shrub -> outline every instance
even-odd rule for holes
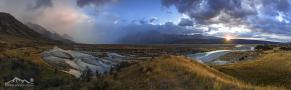
[[[262,51],[268,50],[272,50],[273,48],[273,46],[269,45],[257,45],[255,48],[255,50],[264,50]]]

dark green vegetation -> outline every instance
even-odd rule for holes
[[[270,45],[267,44],[263,45],[258,45],[254,48],[258,51],[263,51],[272,50],[276,48],[279,48],[276,50],[282,50],[286,51],[291,50],[291,45],[289,44],[272,44]]]
[[[0,86],[4,86],[4,82],[6,82],[13,79],[14,77],[18,77],[23,79],[30,80],[30,78],[33,78],[34,80],[34,84],[37,86],[33,88],[37,89],[58,88],[61,86],[64,87],[68,86],[69,87],[72,83],[73,77],[62,72],[51,69],[46,67],[42,67],[32,63],[28,62],[27,61],[15,58],[1,58],[0,61],[0,77],[1,79]]]
[[[258,45],[254,48],[257,50],[262,51],[271,50],[275,47],[277,46],[273,45]]]

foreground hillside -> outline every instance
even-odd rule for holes
[[[165,56],[164,57],[160,57],[153,60],[143,62],[123,69],[116,73],[105,78],[104,80],[107,84],[105,85],[111,85],[105,89],[116,90],[239,90],[243,89],[243,90],[247,89],[270,90],[277,90],[281,88],[269,87],[258,87],[245,84],[229,76],[215,70],[207,66],[191,60],[183,57]]]
[[[26,79],[33,78],[35,79],[36,86],[31,88],[38,89],[71,89],[94,90],[98,89],[103,90],[172,90],[243,90],[247,89],[256,90],[279,90],[285,88],[280,88],[269,86],[267,87],[255,86],[248,84],[246,84],[232,77],[218,71],[210,67],[191,60],[184,57],[180,57],[168,56],[160,57],[152,60],[142,61],[140,63],[131,65],[127,65],[122,68],[109,74],[101,75],[95,75],[98,77],[91,77],[87,79],[83,80],[78,79],[73,77],[73,76],[63,72],[55,67],[46,63],[41,57],[41,53],[50,49],[57,44],[47,42],[33,41],[28,39],[11,36],[3,37],[0,36],[0,68],[0,79],[2,82],[0,82],[0,89],[8,89],[3,86],[3,82],[10,80],[15,77],[18,77]],[[12,43],[7,37],[14,39]],[[57,45],[63,47],[65,45]],[[68,46],[65,48],[69,48]]]
[[[67,85],[71,85],[73,83],[71,83],[74,79],[74,77],[58,70],[53,67],[48,66],[39,56],[39,54],[37,54],[38,50],[33,48],[17,48],[19,49],[14,49],[2,51],[0,53],[0,82],[0,89],[3,90],[7,89],[8,87],[4,88],[4,82],[11,80],[16,77],[23,79],[29,80],[29,79],[33,78],[36,86],[32,88],[38,89],[51,88],[51,89],[55,88],[64,87]]]
[[[25,38],[13,36],[11,35],[1,35],[0,33],[0,90],[4,90],[10,88],[8,87],[4,87],[4,82],[11,80],[15,77],[28,80],[32,78],[34,79],[35,85],[34,89],[56,89],[62,87],[66,87],[68,88],[73,86],[71,82],[74,80],[74,77],[61,71],[60,71],[44,62],[41,57],[40,53],[48,49],[53,47],[54,43],[49,42],[45,41],[36,41]],[[21,90],[21,87],[17,88]]]
[[[243,80],[246,82],[250,82],[254,84],[261,85],[269,85],[284,86],[290,89],[291,87],[291,52],[283,51],[279,52],[276,52],[270,53],[258,58],[257,60],[250,61],[234,64],[227,65],[221,66],[217,66],[216,68],[221,71],[225,73],[235,77],[239,79]]]

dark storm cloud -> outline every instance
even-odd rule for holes
[[[131,24],[140,24],[141,25],[152,24],[156,23],[158,20],[158,18],[157,17],[153,17],[149,18],[148,19],[144,17],[144,18],[137,20],[133,20],[132,19]]]
[[[251,25],[254,31],[255,30],[260,32],[269,33],[271,34],[272,33],[286,35],[291,35],[291,30],[290,32],[291,27],[290,24],[282,23],[280,23],[272,21],[266,22],[268,21],[263,21],[265,22],[261,22],[261,24],[251,24]]]
[[[46,7],[52,7],[53,6],[52,1],[53,0],[36,0],[36,3],[34,7],[32,8],[35,9],[43,7],[45,8]]]
[[[166,34],[179,34],[192,33],[196,33],[200,31],[198,31],[187,29],[184,27],[178,26],[172,23],[173,22],[169,22],[161,25],[156,25],[145,23],[147,24],[133,24],[127,25],[121,28],[124,30],[126,30],[127,33],[138,32],[142,32],[155,31]]]
[[[290,14],[290,0],[239,0],[162,0],[162,4],[166,7],[175,6],[180,13],[186,14],[192,18],[196,20],[196,22],[204,24],[215,23],[236,23],[232,21],[238,21],[243,24],[242,20],[244,20],[250,17],[256,16],[259,14],[263,14],[262,16],[274,16],[278,15],[277,12],[280,11],[285,13]],[[218,20],[218,22],[213,21],[213,17],[214,19],[216,16]]]
[[[201,31],[197,30],[190,29],[180,26],[173,24],[173,22],[166,22],[165,24],[159,25],[155,25],[147,23],[143,24],[131,24],[117,28],[113,34],[119,33],[120,36],[116,38],[116,43],[140,43],[138,44],[145,43],[155,43],[172,40],[177,38],[177,36],[181,36],[194,33],[201,33]]]
[[[207,26],[221,24],[227,27],[235,27],[239,25],[244,25],[248,27],[246,28],[255,32],[259,32],[262,34],[275,34],[279,36],[284,35],[291,36],[291,30],[290,32],[291,26],[290,27],[291,18],[287,16],[291,16],[291,0],[161,0],[163,6],[168,7],[174,6],[179,12],[187,15],[194,20],[196,24]],[[208,27],[214,29],[216,27]],[[247,33],[242,33],[245,34]]]
[[[178,25],[181,26],[193,26],[194,21],[193,23],[193,21],[188,19],[182,18]]]
[[[269,7],[267,6],[271,7],[276,10],[283,11],[290,10],[289,6],[290,8],[290,0],[289,1],[287,0],[263,0],[263,5],[267,7]]]
[[[150,18],[149,22],[152,23],[156,22],[157,20],[158,22],[158,18],[154,17],[153,17],[151,18]]]
[[[148,22],[149,21],[145,20],[145,18],[141,20],[139,20],[140,25],[141,24],[148,24]]]
[[[84,9],[76,5],[76,0],[0,0],[0,11],[3,12],[9,13],[19,20],[24,23],[32,23],[37,24],[42,26],[51,32],[61,34],[59,35],[67,34],[73,37],[73,40],[80,43],[94,43],[101,42],[99,43],[110,41],[110,39],[105,39],[101,37],[100,33],[101,34],[108,31],[105,31],[99,32],[100,34],[92,34],[93,31],[98,31],[96,24],[98,22],[94,20],[96,20],[97,16],[92,16],[83,11]],[[105,19],[102,22],[111,20],[113,18],[107,18],[109,19]],[[99,16],[97,17],[102,18],[104,18],[103,17]]]
[[[177,8],[180,13],[184,13],[189,15],[192,18],[203,20],[211,19],[212,18],[219,15],[221,12],[222,11],[232,16],[233,17],[244,17],[250,15],[256,14],[256,11],[249,9],[242,8],[242,1],[244,0],[162,0],[162,4],[167,7],[169,7],[173,5]],[[253,3],[251,3],[247,6],[251,7],[254,7]]]
[[[97,6],[98,8],[98,6],[102,6],[106,4],[116,2],[120,0],[77,0],[77,5],[81,7],[83,7],[87,5],[91,5],[89,4]]]

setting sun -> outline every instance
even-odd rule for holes
[[[234,37],[230,35],[228,35],[224,36],[224,37],[226,41],[230,41],[230,40],[234,39]]]

